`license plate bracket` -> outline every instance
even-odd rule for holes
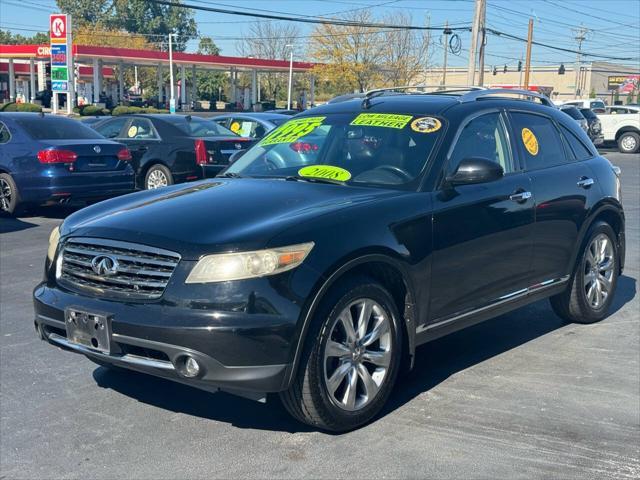
[[[65,310],[65,322],[68,341],[107,354],[111,352],[111,315],[103,313],[89,312],[81,309],[70,307]]]

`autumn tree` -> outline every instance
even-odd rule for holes
[[[313,33],[311,45],[309,49],[312,58],[323,65],[315,69],[315,73],[320,79],[332,84],[336,91],[340,92],[365,91],[379,84],[381,77],[380,69],[385,55],[385,51],[379,29],[357,24],[374,22],[373,16],[370,10],[360,10],[343,18],[355,23],[351,25],[344,25],[322,24],[316,27]]]
[[[297,45],[300,33],[299,28],[291,23],[286,23],[266,21],[251,24],[248,32],[236,46],[239,55],[247,57],[252,56],[258,58],[280,60],[289,60],[290,48],[286,45]],[[269,99],[277,99],[279,95],[286,96],[288,78],[286,73],[267,72],[260,75],[261,88]]]
[[[21,44],[48,44],[50,40],[49,37],[49,33],[39,32],[31,36],[25,36],[18,34],[14,34],[7,30],[0,29],[0,44],[14,45]]]
[[[414,83],[425,71],[432,54],[431,48],[431,37],[428,30],[393,29],[388,31],[381,32],[382,48],[382,63],[385,86],[402,86]],[[384,16],[382,20],[384,24],[408,26],[412,24],[412,17],[406,13],[396,12]]]

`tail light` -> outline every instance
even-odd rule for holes
[[[203,139],[196,139],[195,142],[195,147],[196,165],[206,165],[208,162],[208,156],[205,143]]]
[[[319,148],[317,144],[313,144],[306,142],[295,142],[291,144],[290,143],[290,148],[296,152],[301,153],[308,153],[317,152],[318,148]]]
[[[49,149],[39,151],[37,155],[39,162],[44,164],[67,163],[74,163],[77,159],[78,156],[75,152],[67,150],[57,150]]]
[[[132,160],[132,156],[128,148],[122,148],[122,149],[118,151],[117,156],[118,160],[123,161],[130,161]]]

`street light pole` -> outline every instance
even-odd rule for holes
[[[291,108],[292,86],[293,61],[293,51],[294,45],[290,44],[288,44],[285,46],[290,48],[290,54],[289,75],[288,92],[287,109],[290,110]]]
[[[172,37],[176,34],[170,33],[169,36],[169,56],[170,78],[170,113],[175,113],[175,105],[174,84],[174,79],[172,47],[173,47],[172,42]]]

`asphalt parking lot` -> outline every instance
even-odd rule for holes
[[[67,353],[41,342],[34,333],[31,291],[41,277],[49,232],[71,211],[67,208],[44,208],[25,218],[0,220],[0,478],[283,478],[287,477],[338,478],[404,477],[455,478],[638,478],[640,474],[640,303],[637,295],[640,261],[640,155],[622,155],[609,150],[605,155],[622,170],[628,246],[626,271],[619,281],[611,316],[597,325],[565,325],[543,301],[425,345],[418,352],[415,370],[399,383],[382,416],[376,422],[349,434],[331,435],[314,431],[292,421],[275,399],[264,405],[222,393],[212,394],[140,374],[109,371],[78,355]]]

